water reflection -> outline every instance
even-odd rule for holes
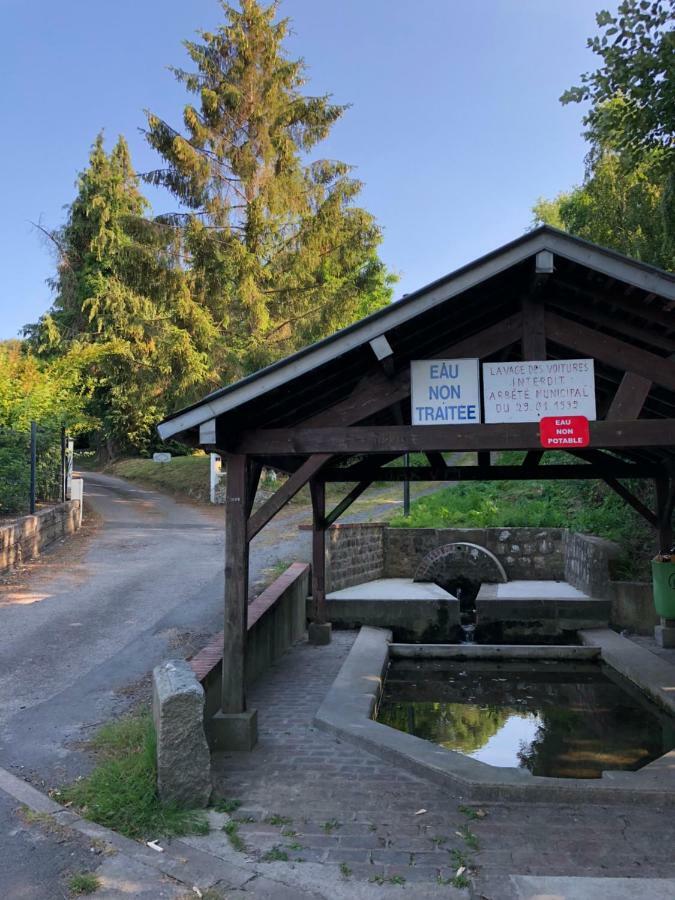
[[[498,663],[400,660],[391,664],[377,720],[494,766],[521,766],[535,774],[559,777],[596,778],[607,769],[637,769],[675,747],[675,721],[662,713],[630,685],[594,663],[523,662],[517,661]]]

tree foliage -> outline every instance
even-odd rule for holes
[[[330,97],[304,95],[305,71],[302,60],[289,60],[282,47],[289,28],[288,19],[276,20],[277,2],[265,7],[255,0],[241,0],[241,11],[222,1],[226,22],[214,32],[201,32],[201,40],[185,42],[193,70],[173,69],[177,78],[195,98],[184,109],[182,131],[149,112],[147,138],[164,159],[167,166],[146,176],[155,184],[167,186],[185,210],[159,218],[182,234],[194,295],[220,329],[220,338],[212,348],[217,368],[228,378],[244,373],[330,333],[390,301],[391,281],[375,252],[382,236],[371,214],[353,204],[361,187],[345,163],[320,159],[308,162],[307,155],[325,138],[346,108],[332,103]]]
[[[632,164],[615,152],[606,150],[595,162],[583,186],[562,193],[552,200],[538,200],[533,209],[536,224],[544,223],[566,230],[575,235],[668,270],[675,269],[675,234],[666,213],[669,208],[666,198],[668,179],[664,174],[659,160],[649,157],[637,164]]]
[[[597,70],[581,75],[581,84],[566,91],[561,98],[562,103],[587,102],[591,105],[584,118],[590,147],[584,184],[549,200],[539,200],[534,209],[535,223],[545,222],[632,257],[668,269],[675,269],[675,32],[673,28],[675,0],[623,0],[615,15],[603,10],[595,17],[601,33],[588,39],[588,45],[603,61]]]
[[[59,251],[58,273],[52,284],[56,294],[52,308],[37,324],[26,329],[32,346],[47,359],[60,357],[83,376],[89,414],[98,424],[99,440],[112,455],[126,448],[142,449],[148,446],[155,423],[193,388],[208,381],[209,365],[206,353],[214,329],[210,318],[192,299],[174,232],[145,220],[146,201],[139,191],[125,140],[121,137],[109,155],[99,134],[92,148],[88,167],[79,175],[77,195],[70,208],[66,224],[51,236]]]
[[[584,120],[589,129],[588,136],[593,144],[602,148],[608,146],[637,159],[656,152],[672,158],[675,151],[675,0],[622,0],[615,15],[605,10],[597,13],[596,20],[602,33],[588,39],[588,45],[602,60],[602,64],[596,71],[581,75],[581,84],[566,91],[561,98],[562,103],[590,101],[590,109]]]

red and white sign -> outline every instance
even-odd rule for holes
[[[571,447],[579,448],[588,446],[590,442],[589,421],[585,416],[550,416],[541,418],[540,423],[540,441],[543,448],[550,449]]]

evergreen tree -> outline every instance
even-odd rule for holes
[[[147,139],[166,161],[166,167],[146,176],[154,183],[168,187],[185,210],[159,219],[182,234],[189,264],[194,295],[219,325],[221,337],[212,347],[213,359],[225,378],[238,376],[336,330],[390,301],[392,280],[375,253],[382,236],[372,216],[353,204],[361,186],[343,162],[320,160],[307,163],[306,158],[346,109],[331,102],[329,96],[307,96],[301,92],[306,82],[303,61],[287,59],[283,47],[289,20],[276,21],[277,2],[265,7],[255,0],[241,0],[241,11],[221,1],[226,21],[215,33],[201,32],[199,42],[185,42],[195,70],[173,69],[176,77],[196,99],[184,108],[183,133],[149,112]]]
[[[79,176],[77,196],[71,206],[65,226],[51,235],[59,251],[58,274],[51,284],[57,294],[52,309],[25,332],[41,355],[66,357],[70,365],[81,372],[89,396],[87,412],[99,423],[98,441],[111,457],[127,449],[145,450],[154,436],[154,425],[175,405],[181,403],[193,388],[201,388],[208,380],[209,370],[205,351],[214,334],[213,323],[201,307],[193,303],[174,233],[143,218],[148,204],[139,191],[126,142],[121,136],[111,153],[107,154],[100,134],[92,149],[88,166]]]

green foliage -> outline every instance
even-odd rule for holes
[[[587,102],[591,105],[584,118],[591,147],[584,184],[551,200],[540,200],[534,208],[535,220],[563,228],[574,234],[669,270],[675,268],[675,31],[673,27],[675,0],[622,0],[615,15],[603,9],[595,18],[601,33],[588,39],[588,47],[602,59],[598,70],[581,75],[581,84],[564,92],[561,102]]]
[[[77,196],[70,207],[66,224],[52,236],[59,253],[58,273],[52,284],[56,294],[53,306],[36,324],[25,328],[32,347],[46,359],[60,359],[62,368],[82,373],[89,417],[98,424],[98,444],[112,457],[125,448],[147,449],[157,421],[209,381],[210,371],[205,350],[213,328],[209,318],[192,300],[181,252],[174,233],[143,218],[148,204],[140,193],[125,140],[121,136],[110,154],[106,153],[101,134],[92,148],[88,167],[79,175]]]
[[[156,463],[151,459],[120,459],[108,467],[111,473],[120,477],[143,484],[170,494],[205,502],[209,500],[209,457],[203,453],[189,456],[173,457],[169,463]]]
[[[237,852],[246,852],[246,845],[239,832],[239,822],[235,820],[231,820],[222,827],[222,829],[227,835],[231,845]]]
[[[562,527],[616,541],[621,549],[621,557],[613,563],[615,576],[622,578],[644,577],[648,571],[648,561],[653,554],[655,537],[648,524],[603,483],[590,481],[543,481],[462,483],[414,501],[408,518],[398,514],[389,523],[394,527],[497,527],[501,526]],[[654,504],[650,485],[628,481],[627,485],[649,506]],[[501,455],[501,462],[515,464],[520,460],[520,454]],[[551,463],[564,458],[551,454]]]
[[[95,893],[101,885],[99,880],[93,873],[79,873],[72,876],[69,880],[68,886],[71,893],[76,896]]]
[[[262,862],[288,861],[288,854],[284,849],[277,845],[276,845],[264,854],[261,858]]]
[[[108,724],[101,729],[92,742],[92,748],[100,759],[91,774],[60,791],[57,799],[73,804],[87,818],[135,839],[155,838],[159,835],[182,835],[191,833],[208,834],[208,824],[202,811],[181,809],[172,805],[162,805],[156,792],[156,738],[150,714],[130,716]]]
[[[236,811],[241,805],[241,801],[237,799],[228,799],[222,798],[215,801],[213,805],[215,810],[218,812],[230,814]]]
[[[583,186],[561,193],[553,200],[540,200],[534,205],[535,224],[544,223],[567,230],[572,234],[667,270],[675,269],[675,232],[669,207],[669,174],[664,173],[660,159],[653,153],[637,163],[629,163],[628,159],[610,150],[605,150],[593,162]]]
[[[593,144],[600,147],[611,146],[637,160],[654,151],[672,158],[675,151],[675,59],[674,0],[622,0],[615,15],[604,9],[595,16],[601,33],[587,40],[588,47],[602,60],[599,69],[581,76],[581,84],[566,91],[561,98],[562,103],[590,102],[590,108],[584,120],[589,129],[588,136]]]
[[[242,0],[240,10],[222,1],[225,23],[213,32],[201,32],[199,41],[184,42],[194,70],[173,69],[175,76],[196,99],[184,108],[182,131],[149,112],[147,138],[164,159],[165,167],[146,176],[152,183],[167,187],[188,212],[160,216],[159,221],[179,234],[190,269],[192,292],[220,331],[210,350],[219,371],[228,379],[248,372],[338,329],[390,301],[392,280],[375,254],[382,235],[371,215],[353,204],[361,188],[345,163],[318,159],[306,165],[307,155],[324,139],[346,108],[332,103],[329,96],[304,95],[304,64],[287,58],[283,46],[290,25],[287,19],[275,21],[278,3],[265,7],[255,0]]]

